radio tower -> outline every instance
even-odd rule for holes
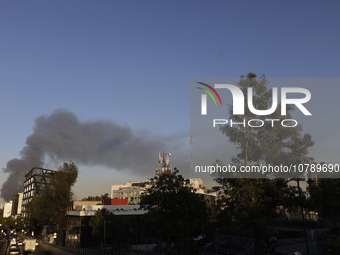
[[[191,159],[190,175],[191,178],[193,178],[193,160],[192,145],[192,141],[193,141],[191,133],[191,128],[190,130],[190,135],[189,139],[190,143]]]
[[[172,169],[172,165],[169,164],[169,158],[171,155],[171,153],[166,154],[168,153],[163,152],[163,157],[161,157],[161,153],[159,153],[159,163],[161,163],[163,164],[161,168],[160,165],[156,169],[155,174],[158,175],[166,174],[171,173]]]

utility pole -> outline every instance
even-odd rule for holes
[[[190,175],[191,178],[193,178],[193,160],[192,145],[192,141],[193,141],[191,133],[191,128],[190,130],[190,135],[189,139],[190,143],[191,159]]]
[[[304,230],[305,236],[305,240],[306,244],[307,254],[310,254],[309,249],[307,234],[305,222],[304,213],[303,205],[301,202],[301,211],[303,223]],[[298,177],[297,182],[299,193],[300,198],[302,198],[301,190],[299,182],[300,179]]]

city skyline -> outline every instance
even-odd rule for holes
[[[124,152],[125,168],[120,165],[98,163],[99,158],[110,159],[104,152],[116,152],[113,141],[104,136],[100,137],[101,150],[79,148],[79,150],[98,155],[97,159],[84,155],[79,157],[74,154],[75,148],[69,146],[68,155],[44,145],[45,150],[41,153],[45,168],[55,169],[65,161],[72,160],[79,166],[80,174],[74,189],[77,200],[92,195],[100,195],[108,192],[111,184],[142,180],[153,177],[155,169],[158,165],[158,152],[172,152],[171,162],[185,177],[189,177],[190,163],[190,79],[201,77],[213,78],[224,77],[236,78],[251,72],[271,78],[339,78],[339,36],[336,32],[340,23],[337,11],[340,4],[336,1],[322,3],[318,1],[280,2],[263,1],[251,2],[218,1],[214,2],[198,1],[159,2],[155,1],[131,2],[95,2],[91,1],[73,2],[66,1],[50,2],[39,1],[29,2],[10,1],[0,3],[2,39],[0,43],[2,49],[0,82],[1,86],[0,116],[2,116],[2,127],[0,163],[3,170],[9,161],[22,156],[21,151],[26,145],[27,138],[46,130],[53,134],[54,130],[47,129],[42,120],[55,120],[56,112],[62,112],[74,125],[84,132],[99,125],[113,127],[122,131],[127,139],[117,145]],[[331,145],[335,148],[338,141],[332,128],[328,127],[318,134],[318,139],[333,137]],[[338,91],[328,92],[330,100],[317,101],[325,107],[337,101]],[[2,170],[0,174],[0,187],[8,179],[9,175]],[[35,165],[21,168],[23,175]],[[338,115],[335,111],[332,121],[337,123]],[[140,146],[135,152],[134,141]],[[151,151],[142,150],[146,145]],[[127,147],[123,146],[125,141],[129,141]],[[83,141],[84,134],[78,138]],[[96,132],[91,133],[94,138]]]

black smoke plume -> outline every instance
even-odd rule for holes
[[[153,135],[146,131],[134,131],[128,126],[122,126],[110,121],[103,120],[87,122],[81,122],[74,113],[66,110],[58,109],[48,116],[41,116],[35,119],[35,123],[33,129],[33,134],[27,137],[26,144],[20,153],[20,159],[16,158],[9,160],[3,171],[9,174],[8,178],[3,184],[1,191],[1,197],[7,201],[11,200],[14,193],[23,192],[23,183],[26,172],[34,167],[43,167],[47,161],[51,161],[61,163],[71,160],[78,164],[96,167],[102,166],[119,171],[125,170],[130,171],[139,176],[144,176],[153,177],[155,168],[158,163],[158,152],[167,151],[173,154],[181,155],[181,159],[176,161],[175,166],[180,169],[184,167],[189,171],[188,166],[190,166],[189,145],[187,142],[187,135],[181,134],[169,136]]]

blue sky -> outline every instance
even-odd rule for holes
[[[35,118],[44,115],[49,116],[57,109],[64,109],[76,115],[80,122],[110,121],[122,126],[128,126],[136,133],[146,132],[151,136],[176,136],[182,148],[181,153],[172,152],[171,162],[176,166],[176,160],[186,162],[182,157],[190,156],[190,148],[187,138],[190,132],[190,78],[199,77],[217,78],[222,77],[238,77],[250,71],[276,78],[339,78],[339,29],[340,19],[338,12],[340,5],[337,1],[127,1],[1,1],[0,6],[0,44],[1,48],[0,69],[1,98],[0,102],[1,130],[0,164],[3,169],[9,160],[20,157],[19,153],[25,145],[27,137],[32,134]],[[80,165],[80,176],[75,188],[76,197],[80,199],[89,195],[98,195],[110,191],[110,185],[132,180],[142,180],[153,176],[159,150],[155,152],[154,162],[150,162],[150,177],[146,173],[136,174],[139,170],[120,171],[99,165],[86,166]],[[0,171],[0,185],[7,180],[8,174]],[[46,166],[53,167],[52,163],[46,162]]]

